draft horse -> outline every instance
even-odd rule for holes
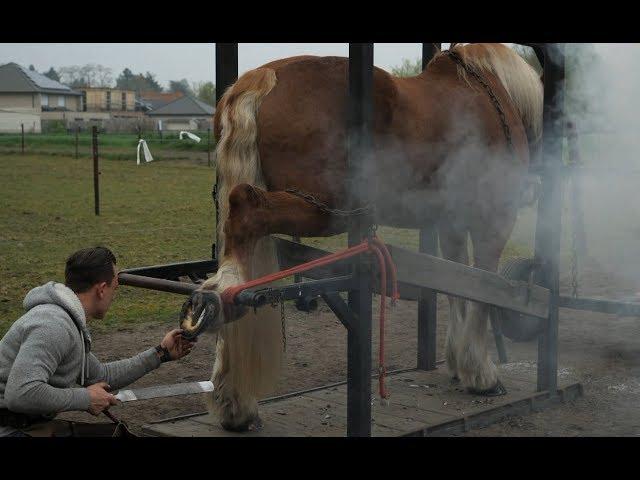
[[[514,225],[526,183],[530,153],[541,135],[543,88],[539,76],[520,56],[503,44],[457,44],[454,48],[437,54],[420,75],[400,79],[376,67],[373,76],[373,157],[361,167],[369,188],[365,195],[375,207],[378,224],[404,228],[437,227],[443,257],[457,262],[469,264],[468,235],[472,244],[473,266],[494,272]],[[287,189],[308,193],[331,208],[345,208],[350,195],[347,171],[348,58],[299,56],[273,61],[244,74],[225,93],[218,104],[214,120],[218,180],[220,269],[200,287],[217,292],[278,270],[274,246],[269,234],[318,237],[343,233],[347,227],[343,218],[336,218]],[[254,312],[225,308],[221,315],[243,317],[223,325],[219,333],[212,379],[216,389],[208,399],[209,411],[216,412],[224,429],[247,430],[259,425],[257,399],[273,389],[278,378],[282,357],[281,322],[277,310],[267,307]],[[488,305],[450,297],[450,315],[446,343],[446,360],[451,376],[472,392],[494,396],[505,392],[487,350]],[[185,316],[182,326],[188,329],[193,321]]]

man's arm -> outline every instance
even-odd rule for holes
[[[90,352],[88,360],[89,383],[94,383],[102,381],[106,382],[112,389],[117,390],[135,381],[160,366],[161,362],[155,348],[150,348],[130,358],[107,363],[102,363]]]
[[[4,394],[9,410],[20,413],[35,414],[48,414],[71,410],[86,411],[90,406],[90,394],[85,388],[57,388],[49,385],[49,379],[73,345],[73,335],[63,324],[53,321],[47,323],[27,327],[21,346],[9,374]]]
[[[190,353],[196,341],[189,341],[182,338],[180,329],[174,329],[166,334],[159,345],[166,351],[157,352],[156,348],[151,348],[133,357],[126,359],[102,364],[93,354],[89,354],[89,375],[91,383],[103,381],[109,384],[112,389],[119,389],[135,381],[156,368],[164,361],[176,360]]]

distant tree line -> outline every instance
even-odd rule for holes
[[[178,80],[170,80],[168,90],[163,88],[156,79],[156,75],[148,71],[144,73],[134,73],[130,68],[126,68],[115,79],[115,88],[135,91],[137,95],[145,91],[176,93],[176,92],[195,97],[210,105],[215,105],[215,86],[213,82],[195,82],[191,84],[185,78]],[[73,66],[61,67],[57,70],[53,67],[42,74],[51,79],[65,84],[74,89],[95,87],[110,88],[114,85],[112,69],[98,64],[89,64],[82,66]],[[34,66],[30,65],[29,70],[36,71]]]

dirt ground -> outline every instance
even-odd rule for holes
[[[640,318],[621,318],[611,315],[562,309],[560,313],[559,342],[559,380],[581,381],[585,396],[560,406],[524,416],[512,416],[488,427],[467,432],[465,436],[640,436]],[[287,304],[287,357],[282,378],[275,395],[346,380],[346,333],[343,327],[321,300],[319,309],[309,314],[298,312],[293,305]],[[417,306],[415,302],[401,301],[390,313],[387,324],[386,351],[388,370],[415,366],[416,359]],[[179,361],[164,365],[131,386],[138,387],[209,379],[214,359],[214,335],[204,333],[191,355]],[[159,342],[165,332],[177,325],[177,323],[151,324],[94,336],[94,353],[105,362],[130,356]],[[150,421],[186,414],[206,411],[203,394],[201,394],[128,403],[112,408],[112,412],[128,423],[136,433],[142,425]],[[631,283],[602,271],[595,262],[589,261],[580,274],[581,296],[621,299],[637,293]],[[536,371],[537,342],[521,344],[505,339],[509,362],[503,368],[513,371]],[[448,312],[447,297],[438,295],[438,358],[443,358]],[[64,414],[62,418],[92,421],[90,414]],[[377,321],[374,327],[373,355],[377,356]],[[569,278],[561,278],[563,294],[568,294]],[[181,297],[176,296],[176,313],[182,301]],[[491,344],[493,359],[497,361],[495,346]],[[374,300],[374,316],[377,310],[377,296]]]

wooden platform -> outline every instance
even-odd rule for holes
[[[377,379],[372,380],[372,436],[443,435],[463,432],[475,427],[485,426],[511,414],[526,414],[582,395],[581,384],[567,382],[559,387],[559,395],[551,397],[547,392],[535,392],[535,377],[530,373],[517,375],[501,372],[500,377],[509,392],[506,396],[490,398],[471,395],[453,384],[442,368],[432,371],[411,370],[388,376],[386,386],[391,395],[389,405],[380,405]],[[149,436],[206,437],[253,436],[265,437],[280,436],[346,436],[346,384],[276,398],[261,402],[260,413],[265,425],[261,431],[238,434],[223,430],[216,419],[201,413],[163,420],[143,426],[143,433]]]

